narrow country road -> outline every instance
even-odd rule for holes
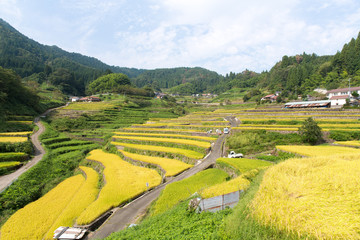
[[[0,193],[2,192],[8,187],[21,175],[39,162],[42,158],[45,153],[45,150],[40,143],[39,136],[45,131],[45,127],[44,126],[40,121],[40,117],[36,117],[34,121],[34,123],[38,126],[39,130],[31,136],[31,140],[33,144],[34,148],[34,157],[26,164],[13,173],[3,176],[0,177]],[[40,116],[45,116],[50,112],[56,109],[61,108],[68,105],[68,103],[65,105],[57,108],[49,109]]]
[[[6,189],[9,186],[22,174],[28,170],[40,161],[45,153],[45,151],[41,144],[40,145],[39,137],[45,130],[45,128],[43,124],[39,121],[39,117],[35,118],[34,122],[39,128],[39,130],[31,136],[31,140],[34,146],[34,156],[28,163],[24,165],[16,171],[10,174],[3,176],[0,177],[0,193]]]
[[[136,199],[123,207],[116,210],[113,214],[96,232],[89,234],[88,239],[100,239],[104,238],[108,236],[112,233],[124,229],[128,225],[135,222],[136,218],[142,214],[146,212],[147,209],[154,200],[157,199],[161,192],[167,184],[185,179],[209,167],[210,165],[215,163],[217,158],[221,157],[222,149],[222,144],[225,136],[224,134],[219,137],[213,146],[210,154],[202,160],[202,162],[188,170],[179,175],[171,180],[161,185],[146,193],[142,196]]]

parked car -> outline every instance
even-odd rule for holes
[[[228,158],[243,158],[243,154],[241,153],[236,153],[233,151],[232,151],[228,154]]]
[[[228,134],[229,132],[229,128],[225,127],[223,132],[225,133],[223,134]]]

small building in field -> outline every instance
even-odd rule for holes
[[[272,102],[275,102],[278,96],[275,94],[270,94],[268,95],[267,95],[262,98],[261,97],[261,101],[265,101],[268,100]]]
[[[80,98],[75,96],[70,98],[71,102],[77,102]]]
[[[80,102],[99,102],[102,100],[98,97],[92,96],[88,97],[83,97],[77,100]]]
[[[324,100],[320,101],[312,101],[294,102],[289,102],[285,104],[284,108],[330,108],[331,106],[331,101],[329,100]]]

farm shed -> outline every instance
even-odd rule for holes
[[[294,102],[290,102],[286,103],[284,107],[287,108],[330,108],[331,106],[331,101],[329,100],[323,100],[321,101],[312,101]]]

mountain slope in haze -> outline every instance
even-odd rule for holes
[[[213,86],[219,83],[222,78],[223,77],[213,71],[198,67],[191,68],[187,67],[180,67],[178,68],[173,68],[161,69],[149,70],[143,73],[133,80],[136,86],[141,87],[148,85],[149,86],[156,90],[163,89],[169,89],[170,92],[184,94],[198,93],[203,92],[208,90],[209,86]]]
[[[65,73],[67,81],[60,87],[65,93],[72,94],[83,94],[88,83],[89,83],[105,73],[106,70],[117,73],[123,73],[131,77],[136,77],[144,71],[139,69],[110,66],[93,57],[89,57],[76,53],[69,53],[55,46],[49,46],[43,45],[25,36],[19,32],[2,19],[0,19],[0,66],[12,69],[22,77],[28,77],[34,74],[45,73],[40,78],[51,78],[51,74],[58,71],[57,75]]]

